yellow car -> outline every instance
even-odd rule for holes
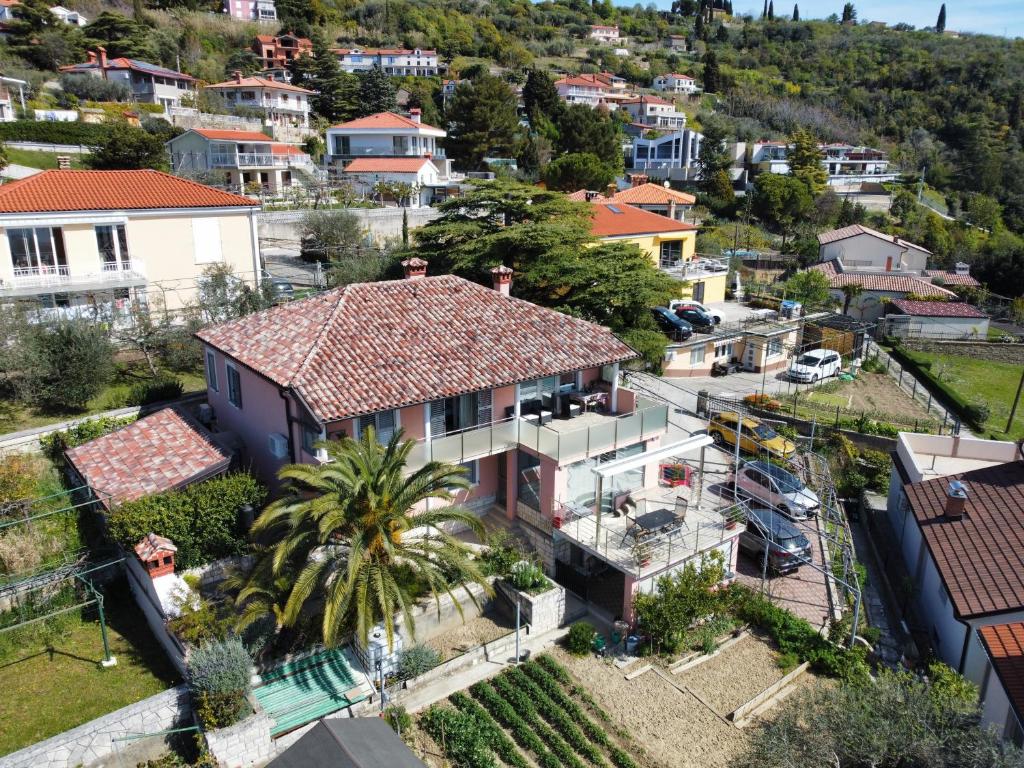
[[[797,447],[794,442],[780,435],[769,426],[749,416],[742,418],[740,430],[740,450],[753,454],[767,453],[773,456],[789,460],[796,452]],[[721,412],[713,415],[709,424],[708,433],[718,446],[735,448],[737,416],[737,412]]]

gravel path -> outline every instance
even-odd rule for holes
[[[754,636],[748,636],[717,656],[676,676],[679,683],[699,696],[718,713],[724,716],[782,678],[785,673],[776,663],[777,654],[766,642]]]

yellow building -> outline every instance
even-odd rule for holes
[[[260,209],[256,201],[152,170],[120,171],[50,170],[0,187],[0,302],[32,301],[60,316],[98,310],[103,316],[120,313],[134,306],[158,303],[173,311],[197,300],[203,271],[212,265],[226,264],[238,279],[252,286],[258,282],[260,266],[255,213]]]
[[[728,271],[718,262],[695,258],[697,226],[676,220],[617,201],[602,198],[591,201],[593,220],[591,232],[603,242],[626,242],[636,244],[663,271],[687,283],[681,293],[681,298],[688,298],[705,303],[724,302]]]

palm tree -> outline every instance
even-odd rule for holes
[[[849,308],[853,300],[858,297],[863,293],[863,286],[851,283],[841,286],[840,290],[844,294],[843,315],[849,314]]]
[[[269,505],[253,525],[253,540],[263,543],[262,550],[236,602],[244,618],[251,614],[275,614],[279,626],[294,626],[306,609],[320,611],[323,643],[332,647],[351,630],[365,645],[372,627],[383,622],[391,648],[396,613],[401,613],[408,631],[414,636],[415,628],[411,611],[414,601],[402,573],[410,571],[434,598],[440,612],[440,596],[461,587],[476,602],[469,585],[476,583],[491,591],[468,546],[441,528],[445,524],[462,523],[482,537],[484,531],[478,519],[467,510],[451,504],[456,490],[469,487],[463,467],[434,461],[406,476],[406,461],[414,444],[397,433],[383,446],[371,427],[357,440],[348,437],[319,444],[330,460],[323,465],[287,465],[278,472],[287,485],[286,495]],[[278,588],[283,580],[288,584],[282,595]],[[427,501],[427,510],[413,511]]]

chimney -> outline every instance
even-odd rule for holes
[[[135,545],[134,550],[136,554],[150,578],[155,580],[162,576],[174,573],[175,565],[175,555],[177,548],[170,539],[155,534],[150,532]]]
[[[649,179],[648,175],[644,174],[632,174],[630,178],[631,186],[636,187],[648,183]]]
[[[615,183],[611,183],[607,185],[604,195],[609,199],[614,198],[618,191],[618,187]]]
[[[413,122],[417,123],[421,123],[421,118],[422,112],[420,108],[411,108],[410,111],[410,118]]]
[[[499,291],[502,295],[509,296],[512,280],[513,270],[506,266],[500,265],[491,269],[494,290]]]
[[[101,46],[98,46],[97,49],[99,65],[101,69],[107,69],[107,53],[105,47]]]
[[[425,277],[427,268],[428,262],[417,257],[401,261],[403,267],[406,279],[419,279]]]
[[[951,520],[959,520],[963,517],[968,496],[966,486],[960,481],[954,480],[949,483],[944,511],[946,519]]]
[[[239,70],[234,70],[232,73],[233,78],[236,83],[241,83],[242,79],[242,72]]]
[[[95,64],[97,61],[97,56],[96,52],[92,51],[87,51],[87,62],[90,64]]]

